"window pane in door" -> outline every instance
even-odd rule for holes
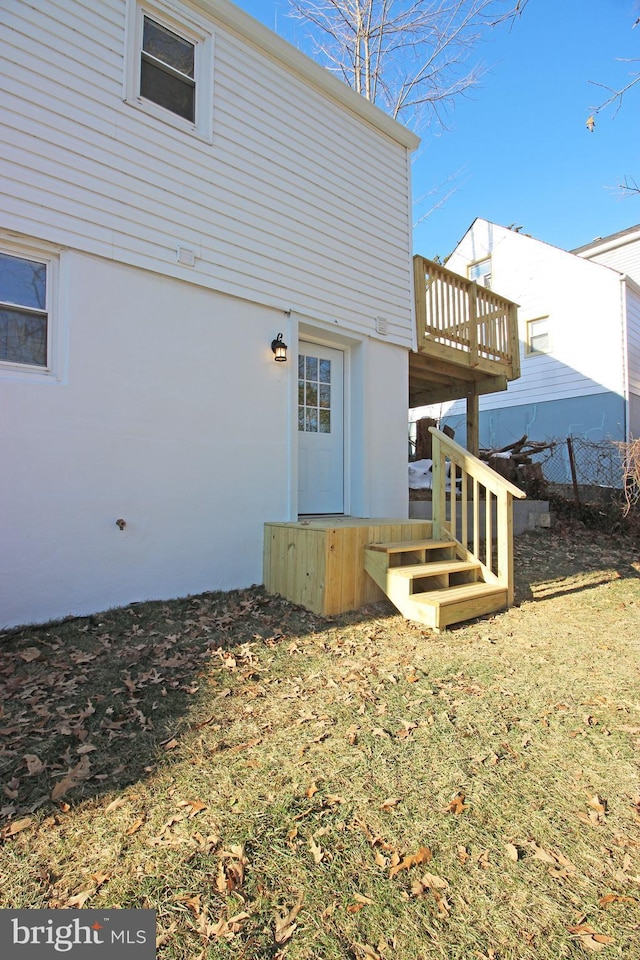
[[[331,361],[307,355],[299,355],[298,364],[299,373],[298,390],[298,402],[299,406],[298,429],[303,432],[326,433],[331,433],[331,416],[330,412],[331,402]]]

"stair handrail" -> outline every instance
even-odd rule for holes
[[[526,499],[526,494],[516,486],[435,427],[429,427],[432,438],[432,510],[433,538],[439,539],[446,535],[456,542],[458,555],[466,559],[472,559],[481,564],[486,581],[497,583],[507,589],[507,603],[512,606],[514,594],[513,499]],[[480,514],[481,486],[485,491],[485,560],[482,560],[480,546]],[[493,561],[492,502],[490,495],[496,498],[496,526],[497,566]],[[458,501],[457,489],[458,469],[460,473],[461,529],[458,537],[456,505]],[[449,499],[447,495],[446,460],[450,463]],[[468,525],[469,504],[471,506],[472,526],[470,539]],[[447,502],[449,502],[449,518],[447,518]]]

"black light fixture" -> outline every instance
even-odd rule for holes
[[[279,333],[276,339],[273,340],[271,344],[271,348],[275,356],[275,362],[285,362],[287,359],[287,346],[282,339],[284,334]]]

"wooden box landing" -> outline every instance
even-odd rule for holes
[[[431,537],[432,524],[429,520],[328,517],[305,519],[294,522],[271,522],[265,524],[264,547],[264,584],[268,593],[277,594],[318,614],[326,616],[355,610],[367,604],[385,599],[385,595],[364,570],[364,546],[370,543],[426,539]]]

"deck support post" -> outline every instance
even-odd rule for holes
[[[479,457],[479,400],[477,391],[473,385],[468,390],[466,397],[466,418],[467,438],[466,445],[469,452],[475,457]]]

